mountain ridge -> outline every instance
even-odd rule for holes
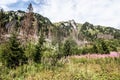
[[[85,24],[77,23],[73,20],[74,19],[68,21],[64,21],[60,22],[52,23],[48,18],[41,15],[37,13],[31,12],[27,12],[19,10],[17,11],[10,11],[4,12],[1,8],[0,15],[0,19],[1,23],[0,24],[1,31],[0,35],[2,35],[1,39],[6,34],[10,34],[11,32],[16,31],[20,34],[23,32],[27,33],[28,31],[31,34],[33,31],[33,34],[29,36],[30,35],[26,34],[28,39],[33,36],[36,37],[35,40],[33,37],[33,41],[38,39],[38,36],[39,32],[41,32],[41,30],[46,37],[47,38],[51,40],[56,37],[61,36],[62,39],[64,39],[70,36],[71,36],[77,40],[83,41],[84,40],[90,41],[98,38],[111,39],[120,39],[120,30],[115,28],[110,27],[106,27],[98,25],[94,25],[88,22],[83,23]],[[109,37],[108,38],[104,37],[104,35]],[[27,31],[23,31],[23,30],[27,29],[25,30]],[[32,20],[33,17],[33,22]],[[15,28],[17,29],[12,29]],[[23,28],[22,30],[20,29]],[[31,20],[30,18],[31,16]],[[58,31],[59,30],[61,31]],[[23,35],[24,33],[22,34]]]

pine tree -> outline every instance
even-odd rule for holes
[[[43,34],[40,34],[40,37],[37,45],[36,46],[35,54],[34,55],[34,60],[36,63],[40,63],[41,62],[41,58],[43,49],[43,45],[45,41]]]
[[[2,58],[1,56],[2,60],[3,64],[4,64],[8,67],[11,68],[15,68],[20,65],[21,65],[26,62],[27,59],[26,58],[24,54],[24,52],[20,45],[20,44],[17,38],[16,34],[12,34],[12,36],[10,37],[8,42],[4,47],[2,51],[2,56],[1,54]]]
[[[66,40],[66,42],[64,44],[63,52],[65,57],[69,56],[71,52],[71,44],[69,40]]]
[[[28,6],[28,11],[25,15],[24,19],[21,25],[21,30],[23,34],[23,36],[25,40],[26,43],[28,41],[32,39],[30,38],[32,34],[32,36],[33,36],[35,32],[35,30],[36,26],[35,28],[33,24],[35,19],[34,18],[33,8],[31,2]],[[27,35],[27,36],[26,37],[26,35]]]
[[[4,14],[4,10],[2,9],[0,9],[0,40],[2,39],[1,35],[2,36],[4,24],[4,20],[3,19],[5,15]]]
[[[30,3],[27,9],[28,9],[29,12],[33,12],[33,8],[31,3]]]

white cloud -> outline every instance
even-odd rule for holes
[[[36,3],[40,3],[41,0],[32,0]]]
[[[0,8],[2,8],[6,11],[10,10],[9,9],[8,7],[4,5],[0,5]]]
[[[10,4],[18,2],[20,0],[0,0],[0,8],[2,8],[6,11],[11,9],[7,6]]]
[[[21,1],[27,2],[30,0],[23,0]]]
[[[49,19],[53,22],[61,21],[65,21],[68,20],[73,19],[77,22],[81,22],[83,23],[87,21],[94,24],[98,24],[108,26],[112,26],[120,29],[120,0],[0,0],[0,7],[4,8],[4,10],[9,10],[13,8],[8,7],[9,4],[16,3],[19,1],[26,2],[32,2],[37,3],[33,5],[35,13],[36,12],[38,12],[43,15],[49,18],[51,18]],[[17,7],[16,7],[15,9],[21,9]]]
[[[15,3],[19,0],[0,0],[0,5],[5,5]]]
[[[50,18],[53,22],[59,21],[63,21],[71,19],[73,19],[78,22],[84,22],[86,21],[90,22],[94,24],[99,24],[109,26],[118,27],[120,24],[120,4],[119,6],[120,1],[118,0],[46,0],[46,4],[42,6],[36,6],[36,7],[35,11],[40,13],[45,16]]]

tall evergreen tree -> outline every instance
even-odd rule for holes
[[[69,38],[65,41],[65,42],[63,46],[63,53],[66,58],[67,56],[76,54],[77,51],[75,51],[79,48],[77,48],[77,44],[73,39]]]
[[[69,40],[66,40],[64,44],[63,51],[65,57],[69,56],[71,53],[71,44]]]
[[[0,9],[0,40],[2,39],[1,35],[2,36],[4,24],[4,20],[3,19],[5,15],[4,14],[4,10],[2,9]]]
[[[16,34],[12,34],[12,35],[9,39],[8,43],[6,44],[2,50],[2,54],[1,57],[2,55],[1,59],[2,57],[2,61],[7,67],[11,68],[14,68],[20,65],[21,65],[26,62],[27,59],[26,58],[24,54],[24,52],[20,45],[20,43],[17,38]]]
[[[38,44],[37,43],[36,48],[34,56],[34,60],[36,63],[40,63],[41,62],[41,58],[43,49],[43,45],[45,41],[44,36],[43,34],[40,34],[40,39],[39,37]]]

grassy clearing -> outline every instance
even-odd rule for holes
[[[63,58],[58,62],[56,66],[52,66],[39,64],[32,63],[26,64],[15,69],[9,69],[4,66],[3,67],[1,63],[0,70],[0,79],[3,80],[120,80],[120,73],[119,75],[120,69],[120,58],[105,58],[95,59],[79,58],[69,57],[65,59]]]

